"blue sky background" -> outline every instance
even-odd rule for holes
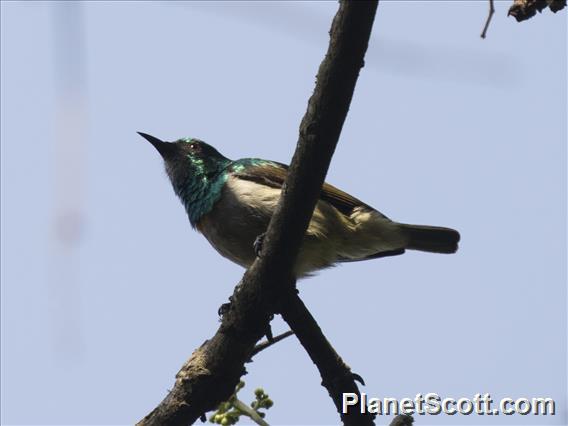
[[[327,48],[330,23],[338,5],[334,2],[303,3],[1,2],[1,419],[3,424],[131,424],[143,417],[166,395],[182,362],[218,328],[217,309],[230,294],[244,271],[218,255],[200,235],[191,230],[183,208],[174,195],[156,151],[134,132],[144,131],[170,141],[187,135],[208,141],[230,158],[255,156],[289,163],[318,67]],[[399,221],[456,227],[463,235],[459,253],[449,256],[418,253],[337,267],[299,283],[300,294],[339,353],[368,384],[362,390],[375,397],[414,397],[418,392],[457,398],[488,392],[494,397],[555,397],[558,415],[551,417],[420,416],[416,424],[567,424],[566,159],[566,12],[542,14],[520,25],[505,15],[510,2],[499,2],[486,41],[479,38],[487,13],[487,2],[381,2],[366,60],[327,180]],[[296,340],[292,337],[254,358],[241,399],[251,400],[254,387],[262,385],[275,402],[267,417],[272,424],[337,424],[338,418],[315,368]],[[274,323],[275,333],[287,329],[279,318]]]

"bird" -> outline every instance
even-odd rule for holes
[[[136,132],[156,148],[164,161],[166,172],[176,194],[182,202],[192,227],[202,234],[221,255],[244,268],[248,268],[258,256],[263,236],[278,202],[288,171],[288,165],[258,158],[228,159],[212,146],[197,138],[184,138],[168,142],[142,132]],[[320,270],[342,263],[367,260],[403,254],[407,250],[449,254],[457,251],[460,234],[452,228],[400,223],[392,220],[369,205],[328,183],[324,183],[299,251],[293,272],[297,279],[309,276]]]

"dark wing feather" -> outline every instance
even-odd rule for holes
[[[233,174],[239,178],[252,181],[272,187],[277,188],[281,188],[288,174],[288,166],[280,163],[266,161],[255,165],[252,160],[246,167],[240,168],[235,168]],[[327,183],[324,183],[320,197],[323,200],[329,203],[342,213],[349,216],[355,208],[362,207],[374,210],[373,208],[347,193]]]
[[[358,261],[374,259],[385,257],[395,256],[400,255],[405,253],[405,249],[395,249],[397,250],[392,250],[388,251],[380,252],[367,256],[363,258],[353,259],[343,258],[339,258],[338,262],[346,263],[351,262],[358,262]]]

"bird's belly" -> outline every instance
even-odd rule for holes
[[[237,223],[233,222],[235,226],[231,227],[231,221],[227,221],[219,223],[213,221],[208,218],[204,218],[199,223],[197,227],[200,232],[204,235],[209,242],[221,255],[234,262],[246,268],[250,266],[254,260],[255,256],[253,247],[255,238],[263,232],[258,228],[259,232],[255,234],[249,230],[243,230]]]
[[[221,255],[246,268],[252,264],[255,258],[254,243],[256,237],[265,232],[272,212],[259,209],[252,205],[241,202],[230,190],[224,190],[222,195],[210,212],[203,216],[197,224],[197,228],[206,238],[209,242]]]

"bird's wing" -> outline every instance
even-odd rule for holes
[[[288,166],[277,162],[253,159],[238,160],[232,168],[233,175],[239,178],[252,181],[275,188],[281,188],[288,174]],[[326,201],[332,205],[342,213],[348,216],[352,213],[355,208],[365,208],[375,211],[373,208],[347,193],[327,183],[323,183],[320,199]]]

